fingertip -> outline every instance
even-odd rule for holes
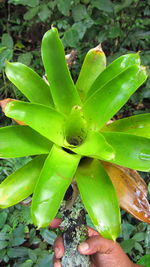
[[[50,223],[49,227],[54,228],[58,228],[62,221],[62,219],[60,218],[56,218]]]
[[[57,246],[54,250],[55,257],[58,259],[62,258],[63,254],[64,254],[64,250],[62,248],[58,247]]]
[[[90,237],[95,236],[99,236],[100,235],[97,231],[92,228],[88,226],[87,228],[88,232],[88,236]]]
[[[55,239],[54,244],[54,248],[56,247],[60,247],[58,246],[63,247],[64,247],[63,242],[63,238],[60,236],[59,236]]]
[[[60,235],[59,237],[57,237],[54,243],[54,253],[56,258],[59,259],[63,256],[64,252],[64,248],[63,239]]]
[[[87,242],[82,242],[78,247],[78,251],[82,254],[86,254],[89,249],[89,246]]]
[[[56,258],[54,261],[54,263],[53,267],[62,267],[61,262],[60,264],[60,260],[59,262]]]

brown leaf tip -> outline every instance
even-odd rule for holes
[[[7,98],[3,100],[0,100],[0,107],[1,107],[3,112],[5,112],[5,108],[8,103],[12,101],[15,101],[15,99]]]

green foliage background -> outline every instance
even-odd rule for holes
[[[24,99],[24,97],[6,78],[4,71],[5,60],[18,61],[30,66],[36,70],[40,75],[44,75],[44,71],[40,55],[40,43],[44,32],[50,28],[52,24],[57,27],[65,47],[67,54],[73,49],[77,52],[76,62],[71,69],[75,81],[84,57],[87,51],[101,42],[109,63],[122,54],[133,52],[141,51],[142,63],[147,66],[150,65],[150,0],[145,1],[135,0],[51,0],[53,1],[45,0],[0,0],[0,30],[1,34],[0,45],[0,99],[10,97],[20,99]],[[0,211],[0,266],[10,267],[52,266],[52,244],[56,236],[55,232],[47,229],[38,231],[33,227],[28,207],[19,204],[14,207]],[[150,229],[146,224],[139,222],[122,211],[122,232],[118,240],[134,262],[136,262],[141,258],[140,263],[150,267]],[[118,112],[117,117],[119,118],[133,114],[150,112],[150,77],[145,84],[132,96],[130,101]],[[2,180],[13,171],[31,159],[24,158],[18,159],[0,160],[0,179]],[[3,114],[0,114],[0,122],[1,126],[10,124],[10,120],[6,119]],[[144,177],[148,184],[150,178],[148,175]],[[91,224],[88,217],[87,219],[89,224]]]

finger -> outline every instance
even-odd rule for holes
[[[59,218],[55,218],[50,224],[49,226],[52,228],[58,228],[62,221],[63,220]]]
[[[89,267],[95,267],[97,266],[93,263],[91,263]]]
[[[58,260],[54,255],[53,263],[53,267],[62,267],[60,261],[61,260]]]
[[[91,266],[89,267],[95,267],[98,266],[96,265],[101,266],[97,264],[97,261],[95,259],[96,254],[92,254],[94,255],[90,255],[91,262]],[[99,262],[98,261],[98,263],[99,263]]]
[[[60,235],[59,237],[57,237],[54,243],[54,251],[55,257],[56,259],[60,259],[64,254],[64,248],[63,239]]]
[[[112,241],[113,240],[108,240],[104,238],[99,235],[100,236],[93,236],[86,240],[86,242],[81,243],[78,247],[79,252],[82,254],[90,255],[98,252],[102,254],[110,254],[115,250],[118,248],[119,250],[119,247],[116,242]]]
[[[92,228],[88,226],[87,225],[88,235],[89,237],[93,236],[97,236],[98,235],[99,236],[100,235],[97,231]]]

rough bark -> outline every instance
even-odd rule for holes
[[[85,211],[82,203],[79,197],[78,197],[71,209],[67,210],[64,210],[62,213],[63,217],[63,221],[61,225],[64,228],[63,235],[65,249],[65,253],[62,259],[62,267],[89,267],[90,263],[90,261],[89,256],[82,255],[78,252],[77,248],[79,244],[80,243],[84,241],[87,237],[86,219],[85,215]]]

